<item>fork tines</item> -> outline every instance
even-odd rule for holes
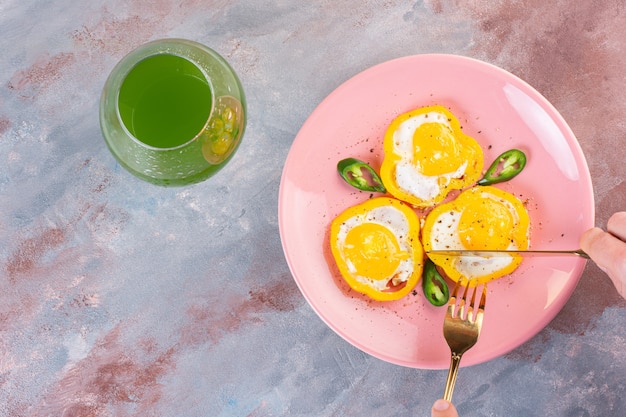
[[[447,312],[450,316],[469,320],[470,322],[474,322],[480,319],[482,322],[482,315],[484,311],[486,298],[486,285],[475,285],[472,287],[472,281],[460,281],[456,283],[450,298]],[[477,294],[480,287],[481,289],[480,299],[477,306]],[[471,299],[468,304],[468,297],[471,290]],[[462,295],[458,293],[462,291]],[[476,309],[476,314],[473,313]],[[456,308],[458,303],[458,309]]]

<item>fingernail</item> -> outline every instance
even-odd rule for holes
[[[446,401],[442,399],[440,399],[436,401],[433,406],[433,409],[439,411],[444,411],[449,409],[449,402]]]

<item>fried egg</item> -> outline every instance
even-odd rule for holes
[[[443,106],[431,106],[417,109],[398,116],[390,125],[385,134],[384,143],[385,154],[381,169],[381,177],[388,191],[395,197],[418,207],[431,207],[443,200],[451,190],[462,189],[473,184],[480,178],[483,165],[483,151],[475,139],[463,133],[456,117]]]
[[[419,218],[412,208],[400,201],[387,197],[381,197],[368,200],[360,204],[347,209],[333,220],[331,227],[330,241],[332,253],[342,276],[351,288],[376,300],[383,301],[402,298],[412,290],[421,277],[423,265],[423,252],[419,237]]]
[[[453,201],[442,204],[431,211],[425,219],[422,231],[422,242],[425,250],[523,250],[529,247],[529,215],[523,203],[515,196],[503,190],[490,186],[478,186],[464,191]],[[470,285],[478,285],[509,274],[517,268],[523,259],[519,255],[477,256],[457,256],[429,254],[430,258],[454,281],[470,281]]]

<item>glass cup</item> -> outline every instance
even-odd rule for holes
[[[105,142],[116,159],[122,166],[137,177],[155,184],[166,186],[177,186],[195,183],[205,180],[217,172],[231,159],[238,147],[246,125],[246,101],[240,81],[232,68],[218,53],[203,45],[192,41],[180,39],[162,39],[144,44],[128,54],[114,67],[105,84],[100,101],[100,123]]]

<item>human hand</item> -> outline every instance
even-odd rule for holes
[[[601,269],[606,272],[611,279],[617,290],[622,297],[626,298],[626,212],[617,212],[611,216],[607,223],[607,230],[606,232],[599,228],[590,229],[583,233],[580,242],[580,246]]]
[[[453,404],[443,399],[438,399],[433,405],[431,409],[431,417],[459,417],[457,410]]]

